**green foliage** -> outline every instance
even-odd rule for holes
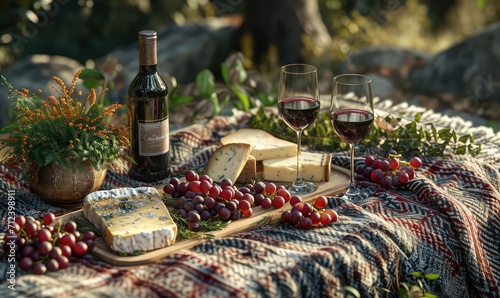
[[[204,99],[209,100],[213,107],[212,117],[218,115],[223,108],[230,105],[235,107],[241,110],[246,111],[256,106],[256,101],[246,90],[244,84],[247,79],[247,72],[243,65],[242,59],[232,59],[235,61],[221,63],[221,70],[223,85],[216,87],[214,75],[210,70],[206,69],[199,72],[196,77],[195,81],[197,88],[193,94],[182,94],[182,88],[178,85],[170,92],[169,99],[169,108],[172,110],[179,107],[192,104]],[[256,98],[262,99],[262,103],[273,104],[273,97],[267,94],[261,93],[256,93]]]
[[[178,228],[178,240],[184,240],[199,237],[210,239],[216,237],[209,232],[220,230],[227,227],[230,223],[230,221],[225,221],[218,219],[208,220],[203,220],[199,221],[200,227],[200,231],[196,232],[189,230],[188,225],[187,219],[180,216],[177,211],[176,201],[170,197],[164,196],[163,199],[164,204],[167,206],[169,210],[174,210],[170,213],[174,222]]]
[[[256,89],[248,90],[249,81],[248,74],[243,65],[243,57],[240,55],[234,55],[225,62],[221,63],[221,68],[222,84],[216,84],[214,74],[208,69],[204,69],[197,74],[195,81],[196,91],[191,94],[186,94],[182,93],[182,86],[175,86],[171,91],[169,95],[169,109],[173,110],[182,106],[194,104],[199,102],[204,99],[209,100],[213,107],[212,116],[218,115],[223,108],[228,108],[235,107],[240,110],[247,111],[257,106],[257,101],[259,101],[265,106],[276,105],[276,97],[268,92],[263,92]]]
[[[401,119],[389,116],[384,119],[378,119],[371,132],[361,143],[364,146],[380,147],[387,151],[392,149],[406,156],[443,156],[449,149],[453,154],[460,155],[469,154],[474,157],[481,152],[481,144],[476,144],[473,135],[458,135],[455,130],[447,128],[439,129],[432,123],[420,124],[421,115],[417,114],[414,120],[404,125]],[[302,138],[303,142],[312,150],[337,151],[344,151],[349,149],[348,144],[337,136],[330,123],[328,112],[322,111],[316,121],[309,128],[305,130]],[[251,119],[250,126],[267,131],[278,137],[293,141],[296,137],[295,133],[283,123],[275,113],[261,108]]]
[[[57,98],[51,95],[45,100],[34,94],[29,94],[28,89],[16,90],[2,77],[9,90],[9,97],[13,100],[12,109],[16,114],[16,121],[4,130],[10,131],[8,138],[3,141],[1,148],[8,148],[6,162],[7,166],[26,165],[27,175],[36,176],[39,169],[52,163],[59,163],[71,171],[76,171],[82,162],[90,161],[96,169],[101,169],[117,158],[130,158],[121,150],[129,144],[124,127],[110,125],[108,119],[121,105],[115,104],[105,108],[96,104],[96,93],[92,88],[84,104],[72,97],[75,93],[75,83],[80,72],[76,73],[71,88],[67,89],[62,80],[57,77],[53,80],[61,86],[61,95]]]

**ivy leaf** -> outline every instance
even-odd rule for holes
[[[455,154],[462,155],[464,155],[466,152],[467,147],[466,145],[462,145],[458,147],[457,147],[455,151]]]
[[[415,118],[414,118],[416,122],[420,123],[421,121],[421,117],[422,117],[421,113],[417,113],[415,116]]]
[[[214,116],[218,115],[220,111],[220,107],[218,98],[216,93],[214,92],[210,95],[209,99],[212,104],[214,109],[213,110],[212,116]]]
[[[230,89],[236,94],[236,95],[240,101],[241,105],[241,109],[244,111],[248,111],[250,108],[250,100],[248,96],[241,90],[240,86],[237,85]]]
[[[102,73],[95,69],[84,68],[81,72],[79,76],[79,78],[83,80],[83,84],[86,88],[90,89],[100,87],[103,83],[104,77]]]
[[[169,109],[174,109],[187,104],[194,102],[194,97],[189,95],[174,95],[169,97]]]
[[[439,278],[439,275],[438,274],[430,273],[429,274],[425,274],[424,277],[425,278],[428,280],[435,280]]]
[[[206,69],[198,73],[195,80],[198,87],[198,94],[203,98],[210,98],[213,93],[214,93],[215,89],[215,87],[214,76],[210,70]]]
[[[223,80],[226,85],[229,85],[228,72],[228,68],[226,64],[225,63],[221,63],[221,73]]]
[[[468,140],[470,135],[464,135],[460,137],[459,138],[458,140],[463,143],[466,143]]]

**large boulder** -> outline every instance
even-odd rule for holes
[[[32,55],[21,59],[5,70],[2,74],[11,85],[16,89],[26,88],[35,93],[39,89],[44,90],[43,96],[46,97],[51,94],[54,94],[52,87],[55,87],[60,90],[58,85],[52,79],[53,76],[57,76],[63,80],[69,86],[77,70],[82,69],[84,66],[74,59],[62,56]],[[9,110],[11,102],[8,96],[8,87],[2,84],[0,87],[0,127],[3,127],[10,122],[9,115]],[[81,90],[81,86],[77,87]]]
[[[373,95],[383,98],[390,98],[396,101],[404,101],[407,97],[406,92],[409,87],[408,74],[411,68],[423,64],[427,60],[431,58],[431,54],[424,51],[404,48],[399,46],[385,45],[374,45],[359,50],[351,54],[341,63],[334,68],[335,74],[352,73],[363,74],[369,76],[372,80],[372,91]]]
[[[449,95],[455,98],[468,98],[473,101],[500,102],[500,23],[494,23],[459,43],[437,54],[421,65],[414,66],[410,69],[409,78],[414,93],[432,95]]]
[[[215,72],[220,69],[220,64],[230,54],[237,27],[229,23],[214,20],[197,24],[190,24],[183,26],[168,26],[158,30],[158,71],[165,77],[175,77],[177,83],[183,84],[194,81],[196,74],[200,71],[207,68],[211,69]],[[58,76],[69,85],[76,71],[85,67],[71,58],[58,56],[34,55],[17,61],[2,74],[16,88],[27,88],[33,91],[40,89],[50,91],[55,84],[52,80],[52,76]],[[110,57],[114,57],[120,66],[116,77],[115,88],[110,90],[107,95],[112,102],[124,103],[126,98],[126,92],[129,85],[138,71],[138,44],[136,42],[117,49],[95,62],[100,66]],[[4,127],[9,121],[8,113],[10,101],[7,97],[7,86],[0,86],[0,127]]]

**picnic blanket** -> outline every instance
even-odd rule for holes
[[[450,156],[424,159],[416,178],[401,190],[388,190],[379,185],[366,181],[360,182],[360,186],[368,190],[371,196],[358,201],[350,201],[341,196],[330,198],[328,206],[339,213],[339,220],[330,226],[304,231],[284,224],[270,223],[260,228],[223,238],[208,240],[189,250],[183,250],[165,257],[155,264],[129,267],[116,267],[99,260],[91,255],[72,261],[68,268],[38,276],[17,272],[15,291],[8,288],[8,264],[4,256],[0,259],[1,269],[0,297],[312,297],[343,297],[342,287],[351,286],[358,290],[362,297],[398,297],[395,288],[400,281],[415,281],[410,274],[414,271],[439,274],[439,279],[432,281],[424,281],[424,289],[441,297],[500,297],[500,134],[482,126],[476,127],[459,117],[450,117],[407,104],[394,105],[389,100],[376,103],[376,108],[391,113],[406,111],[405,117],[412,119],[415,113],[422,113],[422,122],[431,122],[438,126],[452,128],[461,133],[472,133],[477,141],[483,143],[483,151],[478,157]],[[203,166],[212,152],[219,146],[220,137],[244,125],[246,115],[229,117],[217,117],[203,124],[194,125],[171,133],[173,159],[172,172],[177,174],[189,169]],[[23,169],[8,169],[0,164],[1,222],[2,229],[6,224],[7,191],[16,191],[16,212],[35,216],[51,211],[59,215],[71,211],[46,204],[30,191],[28,184],[20,179]],[[125,164],[118,164],[109,170],[103,189],[145,185],[127,177]],[[333,154],[332,164],[349,167],[349,161],[347,152],[337,152]],[[389,295],[382,288],[391,289]]]

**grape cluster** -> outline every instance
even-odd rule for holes
[[[187,221],[189,230],[196,232],[201,231],[200,221],[210,220],[216,218],[235,221],[243,217],[247,218],[252,216],[253,212],[252,206],[260,206],[265,209],[272,207],[281,208],[289,201],[291,196],[284,186],[271,183],[260,182],[239,187],[235,186],[229,178],[222,179],[219,184],[215,183],[212,178],[207,175],[200,175],[190,169],[184,174],[185,181],[181,181],[175,177],[171,178],[167,184],[163,186],[163,191],[168,194],[177,199],[178,214]]]
[[[318,196],[312,204],[303,201],[301,196],[293,195],[290,200],[291,210],[284,211],[281,215],[281,220],[286,223],[298,227],[303,230],[308,230],[314,227],[322,226],[326,226],[333,222],[336,222],[338,218],[336,211],[332,209],[325,209],[328,202],[327,196]]]
[[[63,224],[57,222],[53,225],[55,218],[54,213],[47,213],[39,220],[29,216],[24,216],[20,215],[15,218],[15,222],[11,225],[14,228],[8,230],[4,237],[4,251],[9,252],[15,251],[15,256],[19,263],[19,267],[23,270],[31,270],[35,274],[43,274],[47,271],[56,271],[67,267],[71,256],[81,257],[93,249],[96,236],[92,231],[87,231],[82,234],[77,230],[77,224],[73,221],[68,221]],[[11,243],[15,243],[12,247]]]
[[[415,178],[415,170],[422,166],[422,162],[420,158],[416,157],[412,157],[409,162],[401,160],[401,155],[392,150],[388,153],[387,158],[378,158],[369,154],[365,158],[364,165],[359,165],[356,170],[357,173],[363,177],[371,181],[379,184],[387,188],[399,188],[403,186],[411,180]]]

